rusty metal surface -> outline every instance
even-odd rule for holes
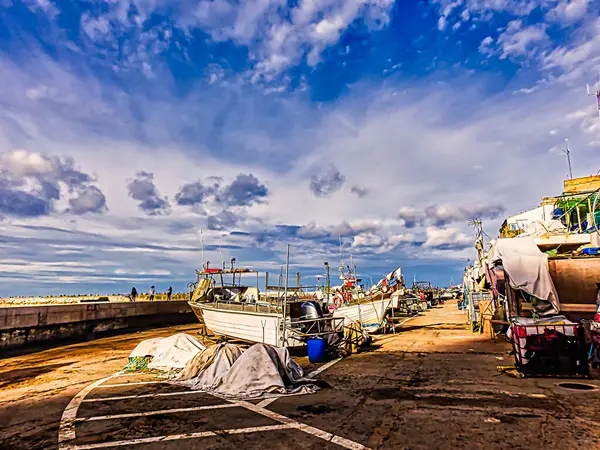
[[[561,304],[578,304],[595,305],[598,290],[596,284],[600,282],[600,258],[574,258],[570,259],[553,259],[549,260],[549,270],[559,296]],[[580,317],[588,316],[590,313],[582,313]]]

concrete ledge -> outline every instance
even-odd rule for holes
[[[0,307],[0,348],[10,348],[35,343],[94,336],[104,332],[152,326],[162,326],[195,322],[196,319],[187,301],[154,301],[156,302],[99,303],[13,307]]]

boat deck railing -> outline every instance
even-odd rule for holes
[[[280,313],[282,309],[278,306],[267,303],[245,302],[240,302],[221,300],[219,300],[212,303],[217,308],[229,310],[234,311],[253,312],[262,313]]]
[[[325,317],[316,319],[297,320],[286,326],[286,334],[296,339],[301,340],[311,338],[321,338],[327,336],[341,334],[344,332],[344,317]]]

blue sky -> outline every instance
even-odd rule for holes
[[[466,261],[474,256],[469,218],[482,217],[487,234],[495,235],[504,217],[535,206],[543,196],[560,193],[567,168],[561,149],[569,137],[575,176],[595,174],[600,168],[600,126],[594,98],[586,96],[585,83],[594,83],[600,70],[600,2],[584,0],[446,0],[393,2],[388,0],[201,1],[120,0],[81,2],[42,0],[0,0],[0,295],[127,291],[131,286],[184,289],[201,263],[200,229],[207,259],[218,265],[220,241],[225,258],[236,257],[239,263],[277,274],[284,258],[286,242],[292,245],[292,271],[301,271],[306,281],[322,273],[322,263],[339,259],[338,233],[342,235],[345,255],[352,255],[364,277],[374,279],[402,264],[407,278],[429,279],[440,284],[460,279]]]

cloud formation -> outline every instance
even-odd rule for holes
[[[74,160],[70,158],[61,158],[20,149],[6,152],[0,155],[0,216],[29,217],[37,217],[49,215],[54,212],[58,201],[64,198],[68,200],[70,208],[61,212],[66,212],[78,215],[86,213],[101,213],[106,211],[106,199],[100,189],[92,184],[93,178],[88,174],[76,169]]]
[[[433,248],[443,250],[459,250],[474,246],[474,238],[462,232],[457,228],[438,228],[430,226],[426,228],[426,240],[423,246],[427,248]]]
[[[208,205],[219,208],[232,207],[248,207],[254,204],[263,203],[269,194],[268,188],[263,184],[251,173],[245,174],[240,172],[230,184],[223,184],[223,178],[219,177],[212,177],[203,182],[199,180],[195,182],[182,185],[175,196],[176,204],[183,206],[197,206]]]
[[[127,187],[129,195],[131,198],[138,201],[138,207],[148,215],[165,215],[170,213],[170,204],[167,197],[161,197],[154,183],[154,177],[153,173],[143,171],[139,171],[134,179],[130,181]]]
[[[255,203],[262,202],[264,198],[268,196],[268,190],[265,185],[261,184],[257,178],[251,174],[239,174],[232,183],[222,188],[216,195],[216,201],[229,206],[249,206]]]
[[[346,177],[339,171],[335,165],[331,164],[326,171],[319,174],[312,175],[310,181],[310,189],[316,197],[328,197],[341,189],[346,181]]]
[[[351,187],[350,191],[354,194],[358,196],[360,198],[362,198],[368,195],[370,189],[356,185],[355,185]]]
[[[453,205],[443,204],[427,206],[424,210],[413,207],[401,207],[398,213],[398,218],[402,220],[407,228],[412,228],[419,226],[431,225],[435,227],[442,227],[453,223],[462,222],[477,218],[484,219],[497,219],[506,209],[500,205],[495,204],[485,205],[471,205],[458,207]]]
[[[80,190],[77,196],[69,200],[69,207],[68,211],[74,214],[79,215],[89,213],[99,213],[107,211],[106,198],[100,189],[95,186],[87,186]]]

